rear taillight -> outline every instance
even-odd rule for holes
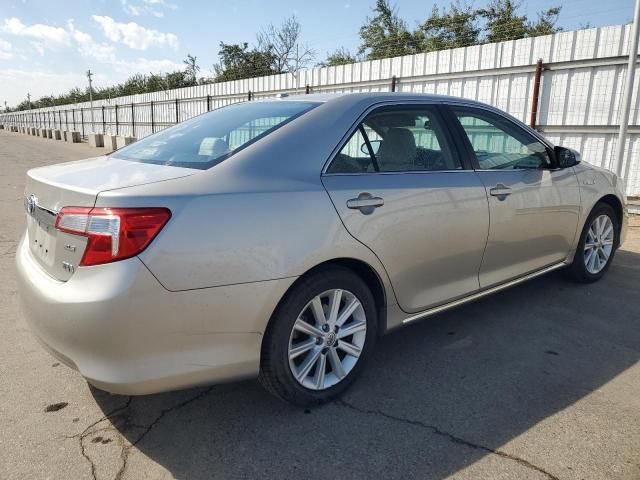
[[[56,219],[55,228],[60,231],[87,237],[88,243],[80,264],[82,266],[98,265],[124,259],[137,255],[147,247],[168,221],[171,216],[170,210],[163,208],[102,208],[80,207],[65,207],[58,214]]]

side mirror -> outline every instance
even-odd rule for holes
[[[581,157],[580,153],[572,149],[559,146],[555,146],[554,150],[558,165],[558,167],[563,169],[571,167],[576,165],[581,162]]]
[[[380,145],[383,142],[380,140],[370,140],[370,144],[374,155],[378,152]],[[361,152],[368,156],[370,155],[370,153],[367,147],[366,143],[362,143],[360,148]]]

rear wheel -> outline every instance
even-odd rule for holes
[[[570,270],[574,279],[580,282],[587,283],[599,280],[607,271],[612,261],[618,244],[619,226],[619,221],[612,207],[604,203],[599,203],[594,208],[585,223],[574,259],[571,265]]]
[[[376,338],[377,317],[374,299],[365,282],[350,270],[340,267],[330,267],[316,272],[296,285],[286,296],[275,313],[263,342],[259,380],[268,390],[286,401],[303,406],[323,403],[340,394],[354,381],[369,356]]]

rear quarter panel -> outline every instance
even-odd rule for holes
[[[364,261],[373,267],[383,281],[388,296],[392,295],[384,268],[374,254],[350,235],[343,226],[325,190],[321,187],[292,191],[266,191],[208,194],[189,196],[153,196],[147,187],[144,195],[136,196],[134,192],[126,189],[100,194],[98,204],[110,205],[165,206],[172,210],[172,218],[147,250],[140,254],[140,258],[166,289],[176,291],[196,289],[293,277],[301,275],[318,264],[337,258],[352,258]],[[396,300],[388,298],[390,304]]]

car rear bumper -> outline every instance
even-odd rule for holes
[[[113,393],[139,395],[255,376],[258,372],[262,335],[273,310],[293,279],[277,280],[178,292],[166,291],[138,258],[92,267],[80,267],[67,282],[57,281],[44,272],[32,257],[26,236],[19,245],[16,258],[20,292],[27,320],[37,339],[61,362],[77,370],[93,385]]]

